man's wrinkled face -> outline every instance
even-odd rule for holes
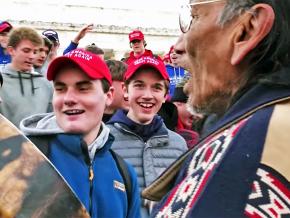
[[[188,61],[187,66],[192,76],[189,101],[192,106],[198,109],[198,111],[209,112],[223,113],[223,111],[228,104],[228,100],[232,95],[238,77],[233,69],[233,67],[230,63],[230,57],[232,49],[231,38],[232,25],[228,25],[222,28],[218,23],[219,16],[223,9],[225,2],[221,1],[213,4],[208,4],[192,6],[191,12],[192,18],[192,22],[189,31],[182,36],[185,52],[188,57],[184,59]]]

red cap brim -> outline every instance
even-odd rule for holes
[[[77,65],[81,69],[92,79],[106,79],[109,83],[111,86],[112,82],[112,81],[110,77],[107,77],[104,75],[109,74],[109,70],[110,69],[104,69],[108,72],[104,73],[96,73],[94,69],[93,69],[88,65],[86,63],[78,62],[74,60],[69,57],[65,56],[60,56],[62,57],[58,57],[52,61],[48,68],[47,75],[47,79],[50,81],[54,80],[56,75],[61,67],[62,67],[64,63],[73,63]],[[104,67],[106,68],[106,66],[101,66]]]

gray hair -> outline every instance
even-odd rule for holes
[[[257,72],[265,74],[275,71],[279,70],[281,67],[289,65],[290,59],[289,53],[290,47],[290,42],[289,38],[290,30],[290,18],[289,14],[290,6],[290,0],[273,1],[273,0],[228,0],[218,19],[218,23],[221,27],[225,25],[233,19],[238,16],[246,12],[252,13],[254,17],[256,12],[251,10],[252,6],[258,3],[264,3],[269,5],[273,8],[275,15],[275,20],[272,29],[269,33],[257,46],[248,56],[248,60],[250,60],[250,65],[248,70],[257,73]]]
[[[218,20],[218,24],[222,26],[223,26],[228,22],[232,20],[233,18],[242,14],[246,11],[250,10],[250,9],[255,3],[251,0],[228,0]]]

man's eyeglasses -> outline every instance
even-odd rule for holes
[[[223,0],[206,0],[208,1],[203,1],[190,3],[185,5],[181,6],[181,9],[179,15],[179,22],[180,28],[183,33],[186,33],[190,28],[192,22],[192,18],[191,13],[192,6],[205,4],[210,3],[218,2],[221,1],[225,1]]]

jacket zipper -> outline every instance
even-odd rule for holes
[[[93,187],[93,183],[94,175],[92,163],[90,163],[89,166],[89,177],[90,187],[89,196],[90,194],[89,199],[89,212],[92,217],[92,203]]]
[[[90,216],[92,216],[93,208],[93,198],[92,200],[93,194],[93,181],[94,177],[93,166],[93,161],[90,160],[88,149],[86,142],[82,140],[81,143],[81,147],[84,155],[84,159],[87,166],[88,166],[88,170],[89,188],[89,212]]]

